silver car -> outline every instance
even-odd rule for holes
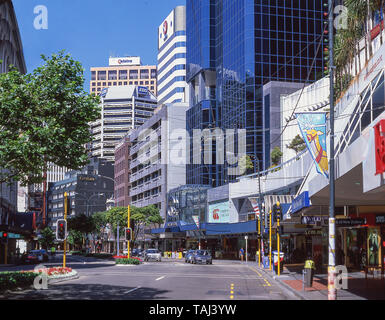
[[[148,249],[145,251],[144,260],[147,261],[152,260],[161,261],[161,252],[157,249]]]

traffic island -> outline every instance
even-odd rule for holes
[[[124,258],[119,257],[115,259],[115,265],[139,265],[143,263],[144,262],[140,259],[135,257],[131,258],[124,257]]]

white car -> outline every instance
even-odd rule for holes
[[[147,261],[151,260],[155,260],[160,262],[161,260],[161,252],[157,249],[147,249],[145,252],[144,256],[144,260]]]

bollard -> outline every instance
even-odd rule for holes
[[[179,252],[179,259],[180,259],[184,258],[182,256],[182,252]]]
[[[305,291],[304,287],[305,289],[305,283],[304,285],[305,279],[305,271],[303,268],[302,272],[303,278],[303,284],[302,291]]]

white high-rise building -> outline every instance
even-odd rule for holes
[[[101,118],[90,124],[92,135],[92,143],[90,153],[91,157],[96,157],[105,159],[114,163],[115,158],[114,153],[115,147],[128,132],[140,126],[153,115],[157,105],[156,97],[152,93],[147,87],[137,86],[115,86],[103,89],[101,93]]]
[[[157,96],[159,104],[181,102],[188,102],[188,87],[186,83],[186,10],[185,6],[176,6],[158,28],[158,60],[157,83]]]

